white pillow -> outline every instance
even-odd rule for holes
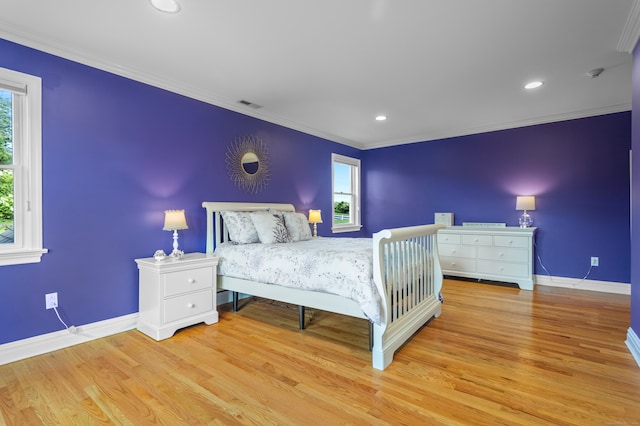
[[[285,224],[290,237],[291,242],[308,240],[312,238],[311,232],[307,217],[303,213],[289,212],[285,212],[284,215]]]
[[[237,244],[259,243],[260,241],[259,237],[251,218],[251,212],[223,211],[221,213],[231,241]]]
[[[288,232],[282,216],[277,214],[251,213],[251,219],[256,230],[260,241],[265,244],[278,243],[285,243],[290,241]]]

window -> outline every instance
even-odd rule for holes
[[[332,231],[335,233],[357,231],[361,229],[360,208],[360,160],[336,154],[332,154],[332,188],[333,196],[332,203],[333,207],[332,224]]]
[[[42,203],[41,148],[41,78],[0,68],[0,265],[7,265],[39,262],[42,254],[48,251],[42,247]]]

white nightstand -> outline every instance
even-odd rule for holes
[[[216,282],[218,258],[213,256],[200,253],[189,253],[179,260],[174,260],[169,257],[161,261],[157,261],[153,258],[136,259],[139,271],[139,315],[137,323],[137,329],[158,341],[172,336],[178,329],[201,322],[212,324],[218,322],[218,314],[216,304]]]

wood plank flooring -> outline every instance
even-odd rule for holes
[[[423,328],[395,356],[394,362],[383,372],[371,368],[366,321],[315,310],[306,331],[297,330],[297,310],[275,303],[252,301],[236,314],[221,306],[220,323],[210,326],[198,325],[181,330],[173,337],[158,343],[134,330],[0,367],[0,425],[81,425],[104,424],[131,425],[215,425],[219,424],[350,425],[640,425],[640,370],[624,343],[629,325],[629,296],[537,286],[534,292],[477,283],[445,280],[443,314]]]

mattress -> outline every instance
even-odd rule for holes
[[[230,242],[219,244],[215,251],[215,255],[220,257],[218,269],[219,275],[227,276],[298,289],[328,293],[344,297],[357,302],[368,319],[379,325],[382,310],[380,298],[373,280],[373,257],[372,238],[314,238],[310,240],[287,243],[265,244],[235,244]]]

